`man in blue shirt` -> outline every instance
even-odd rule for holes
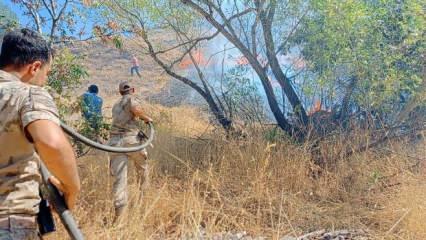
[[[97,95],[99,91],[98,87],[95,85],[90,85],[87,92],[85,92],[82,96],[81,103],[81,107],[83,116],[91,128],[92,128],[96,131],[100,129],[102,121],[102,106],[103,102],[102,98]]]

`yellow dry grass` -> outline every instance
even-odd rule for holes
[[[246,231],[253,236],[264,236],[270,239],[278,239],[284,235],[296,236],[319,229],[367,229],[372,239],[426,239],[426,206],[425,161],[418,160],[425,155],[424,149],[408,146],[403,143],[395,143],[390,147],[393,152],[365,152],[337,162],[318,178],[313,178],[311,172],[313,166],[305,146],[300,146],[284,141],[275,143],[267,142],[263,136],[253,136],[244,140],[228,140],[217,133],[212,133],[205,118],[199,118],[199,112],[189,107],[182,107],[169,109],[158,106],[147,106],[148,110],[160,124],[153,148],[148,149],[153,170],[150,186],[142,192],[138,189],[132,168],[129,186],[130,198],[128,216],[116,225],[111,224],[113,212],[111,192],[112,179],[109,174],[107,154],[96,152],[79,160],[83,191],[75,214],[87,239],[197,239],[201,226],[205,226],[208,235],[228,231]],[[68,239],[64,230],[61,226],[59,230],[47,239]],[[342,148],[342,143],[330,144],[329,149]],[[203,133],[204,139],[194,139]]]
[[[188,137],[192,138],[201,136],[212,131],[213,127],[209,123],[208,115],[195,107],[182,105],[178,107],[165,107],[159,104],[153,104],[145,103],[143,107],[146,112],[155,120],[157,128],[158,127],[162,130],[170,133],[171,135],[176,136]]]

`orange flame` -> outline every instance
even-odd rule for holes
[[[193,50],[192,55],[196,64],[200,66],[206,66],[208,65],[207,61],[204,56],[204,55],[200,49],[198,49],[194,51]],[[185,69],[190,67],[193,63],[189,55],[188,55],[184,57],[184,59],[180,62],[179,66],[181,69]]]
[[[308,113],[309,117],[310,116],[317,112],[321,111],[322,105],[321,101],[317,100],[314,103],[313,107],[312,107]]]
[[[238,65],[247,65],[249,64],[248,59],[244,56],[242,56],[236,59],[237,66]]]
[[[293,65],[296,70],[301,70],[305,68],[307,64],[305,60],[302,58],[297,58],[293,59],[292,63]]]
[[[248,65],[249,63],[248,59],[244,56],[242,56],[236,59],[236,64],[239,65]],[[265,67],[266,66],[268,62],[267,59],[263,58],[263,57],[259,55],[258,54],[257,59],[262,66],[263,67]]]

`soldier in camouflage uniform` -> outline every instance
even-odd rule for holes
[[[122,82],[119,86],[119,91],[122,96],[114,105],[112,111],[112,116],[113,120],[110,135],[110,145],[123,147],[139,145],[141,141],[141,138],[139,134],[138,119],[142,119],[146,123],[152,122],[152,119],[145,114],[141,107],[141,101],[134,95],[135,89],[127,82]],[[119,153],[110,153],[110,161],[111,173],[114,178],[113,189],[115,216],[114,222],[121,216],[125,209],[128,200],[127,185],[128,161],[130,158],[135,166],[139,182],[141,186],[143,182],[148,180],[148,166],[146,162],[147,158],[147,154],[146,150],[141,150],[143,151],[125,154]]]
[[[75,157],[71,146],[59,125],[58,112],[52,97],[42,87],[46,82],[51,65],[52,54],[47,42],[36,33],[26,28],[8,33],[4,36],[0,56],[0,240],[19,240],[38,239],[38,230],[36,216],[39,210],[40,197],[39,192],[39,185],[41,181],[39,170],[40,159],[44,162],[53,175],[51,182],[64,194],[66,202],[70,208],[74,207],[80,187]]]

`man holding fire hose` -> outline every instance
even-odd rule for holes
[[[140,145],[143,138],[141,135],[140,128],[137,120],[141,119],[146,123],[151,123],[152,119],[146,115],[142,109],[140,101],[135,95],[135,88],[127,82],[121,82],[119,85],[119,90],[121,97],[114,105],[112,109],[112,116],[113,120],[110,135],[109,145],[119,147],[126,147]],[[127,153],[110,153],[110,163],[111,173],[114,177],[113,190],[115,213],[114,222],[116,222],[120,216],[122,216],[126,208],[128,197],[127,189],[128,159],[132,160],[137,172],[138,180],[141,187],[143,182],[143,180],[147,181],[149,171],[146,163],[147,157],[147,153],[145,149],[137,152]]]
[[[75,205],[80,189],[80,184],[74,152],[68,140],[60,127],[57,109],[53,100],[46,90],[41,87],[45,85],[51,67],[52,57],[52,52],[47,42],[35,32],[27,29],[22,29],[8,33],[4,36],[0,56],[0,240],[20,239],[38,239],[37,220],[36,216],[39,210],[40,197],[39,188],[41,177],[39,172],[40,160],[46,165],[53,175],[49,180],[63,193],[68,208],[72,209]]]

